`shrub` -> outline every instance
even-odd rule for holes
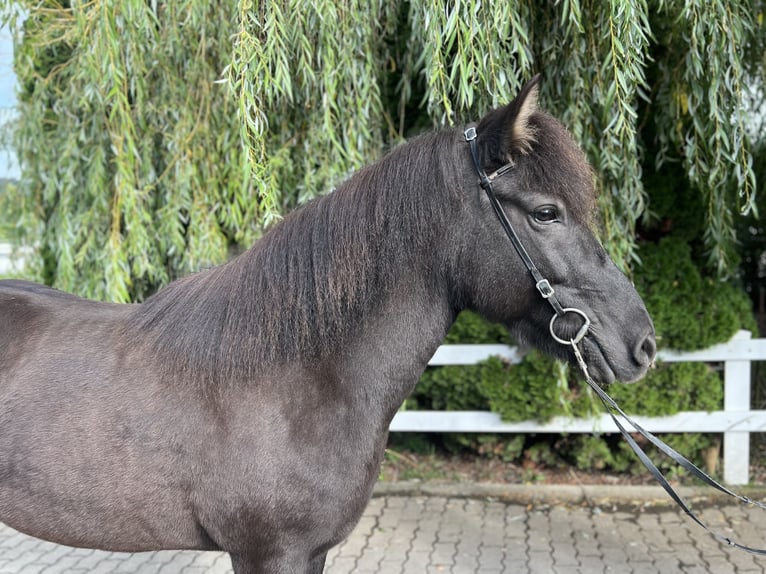
[[[497,359],[491,359],[478,365],[460,366],[429,367],[422,376],[413,396],[415,400],[417,407],[432,410],[487,410],[489,405],[485,397],[481,392],[482,381],[486,378],[493,380],[503,377],[502,372],[504,368],[502,362]]]
[[[455,366],[429,367],[423,375],[407,407],[435,410],[488,410],[490,406],[485,395],[481,391],[482,381],[503,379],[504,364],[496,358],[478,365],[468,366]],[[479,344],[484,343],[512,343],[507,330],[501,325],[490,323],[471,312],[463,312],[458,317],[446,338],[445,343]]]
[[[653,319],[661,347],[682,350],[701,349],[730,339],[737,330],[744,328],[752,331],[756,329],[750,301],[745,292],[729,283],[703,276],[693,262],[691,248],[679,238],[669,236],[654,244],[644,245],[639,251],[642,263],[636,278],[636,288],[641,295]]]
[[[567,381],[562,378],[556,363],[536,351],[532,351],[525,358],[523,362],[517,365],[507,365],[496,359],[489,359],[486,363],[493,363],[499,367],[491,375],[476,381],[482,394],[486,397],[491,410],[499,414],[503,420],[509,421],[538,420],[543,422],[562,412],[562,408],[567,396]]]
[[[712,411],[721,409],[723,405],[723,387],[719,372],[702,363],[661,363],[640,382],[632,385],[615,384],[609,387],[608,392],[627,413],[644,414],[654,416],[664,416],[687,410],[699,410]]]
[[[493,343],[514,344],[506,328],[502,325],[489,322],[478,315],[470,311],[465,311],[460,313],[445,339],[445,343],[450,344],[488,344]]]

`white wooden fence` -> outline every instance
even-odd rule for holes
[[[11,247],[7,244],[0,243],[0,274],[9,272],[11,267]]]
[[[748,331],[740,331],[728,342],[701,351],[680,353],[671,351],[659,352],[659,359],[668,362],[722,362],[724,366],[724,407],[722,411],[708,412],[699,411],[683,412],[664,417],[650,417],[638,416],[632,417],[648,431],[656,433],[723,433],[723,459],[724,482],[734,485],[749,483],[749,432],[766,432],[766,410],[750,410],[751,361],[766,361],[766,339],[752,339]],[[591,419],[557,417],[546,423],[531,421],[508,423],[501,421],[496,413],[477,411],[400,411],[393,420],[389,430],[399,432],[554,433],[609,433],[620,432],[607,414]],[[520,362],[521,356],[517,349],[504,345],[446,345],[439,347],[429,365],[470,365],[492,356],[500,356],[513,363]]]
[[[23,257],[29,250],[22,250],[15,258],[14,256],[12,246],[6,243],[0,243],[0,274],[8,274],[18,272],[23,268]]]

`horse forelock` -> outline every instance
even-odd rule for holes
[[[144,331],[167,360],[194,364],[194,369],[214,370],[217,379],[240,375],[234,371],[257,372],[270,363],[320,356],[331,351],[352,334],[353,325],[382,302],[396,280],[416,266],[425,268],[429,262],[416,260],[431,256],[430,244],[445,224],[459,191],[458,162],[454,159],[456,137],[453,131],[443,131],[420,136],[398,147],[377,162],[359,170],[333,192],[294,210],[243,254],[222,266],[176,281],[137,307],[133,324]]]
[[[571,215],[579,222],[592,228],[597,214],[597,199],[594,185],[595,173],[582,149],[578,146],[565,126],[556,119],[546,113],[538,111],[531,116],[529,121],[536,134],[536,139],[529,153],[518,162],[518,169],[522,171],[520,179],[548,193],[555,195],[563,201]]]

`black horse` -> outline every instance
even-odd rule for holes
[[[549,332],[551,312],[513,250],[481,189],[463,129],[449,129],[417,137],[355,174],[334,192],[294,211],[246,252],[225,265],[176,281],[140,305],[96,303],[29,282],[0,282],[0,520],[20,531],[63,544],[128,552],[167,549],[223,550],[230,553],[235,573],[319,573],[329,549],[347,536],[365,508],[378,474],[390,422],[460,311],[467,308],[508,326],[517,339],[569,360],[572,351],[552,341]],[[513,161],[513,167],[493,182],[503,208],[539,269],[548,277],[562,303],[586,312],[593,322],[581,345],[594,377],[602,383],[640,379],[654,358],[654,330],[643,303],[626,277],[614,266],[592,232],[595,203],[592,170],[562,124],[536,108],[536,79],[508,106],[491,111],[476,126],[479,161],[487,172]],[[565,316],[559,329],[577,330],[576,317]]]

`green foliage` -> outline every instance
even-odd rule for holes
[[[487,398],[481,393],[482,381],[498,379],[505,367],[500,360],[493,360],[474,366],[457,366],[429,367],[423,375],[407,406],[435,410],[486,410],[488,407]],[[445,343],[479,344],[486,343],[511,343],[507,329],[501,325],[488,322],[472,312],[465,311],[460,314],[447,335]]]
[[[501,361],[493,359],[478,365],[464,366],[429,367],[422,376],[413,395],[418,407],[430,410],[486,410],[487,402],[480,389],[483,381],[487,379],[493,380],[501,376],[504,367]]]
[[[733,274],[737,211],[752,210],[756,198],[750,145],[762,132],[746,133],[754,111],[763,107],[763,91],[746,91],[745,83],[763,88],[764,0],[632,0],[621,2],[568,1],[467,3],[444,0],[241,1],[221,4],[179,1],[99,0],[85,3],[15,0],[0,7],[0,16],[16,33],[16,71],[21,87],[18,122],[12,139],[22,162],[22,184],[9,196],[5,212],[16,242],[40,246],[40,278],[63,289],[102,299],[139,300],[172,278],[224,260],[231,251],[246,246],[286,210],[324,192],[407,135],[426,126],[461,123],[507,101],[534,72],[544,72],[543,105],[565,121],[597,169],[607,249],[625,266],[636,260],[635,224],[648,213],[646,159],[657,158],[652,170],[668,166],[684,177],[704,207],[700,213],[707,264],[721,275]]]
[[[463,311],[458,316],[456,321],[452,326],[445,339],[445,343],[480,344],[513,344],[507,329],[500,324],[488,322],[475,313],[468,311]]]
[[[406,432],[402,433],[390,433],[388,443],[389,448],[395,451],[402,450],[416,454],[427,455],[434,454],[435,450],[433,441],[425,433],[415,433]]]
[[[575,465],[578,469],[585,470],[603,470],[606,468],[613,468],[615,465],[615,458],[607,442],[600,437],[589,435],[580,435],[575,438],[572,450],[575,454]]]
[[[740,243],[739,254],[741,258],[740,269],[742,283],[751,296],[754,302],[758,301],[762,293],[766,294],[766,222],[763,216],[757,217],[755,213],[751,213],[748,217],[739,218],[737,232]],[[757,199],[757,210],[762,214],[766,213],[766,138],[754,150],[754,167],[759,188]],[[761,336],[766,336],[766,316],[761,316]],[[766,134],[766,116],[755,128]],[[762,53],[766,54],[766,47]]]
[[[715,448],[720,444],[720,439],[714,435],[701,433],[687,434],[670,433],[658,435],[666,444],[678,452],[683,454],[696,465],[704,469],[711,475],[715,475],[716,469],[708,467],[705,455],[708,449]],[[636,456],[625,441],[621,441],[612,446],[612,469],[619,471],[628,471],[635,474],[644,472],[643,466],[636,461]],[[687,475],[686,471],[666,456],[646,443],[642,447],[649,453],[656,466],[672,480]]]
[[[477,434],[449,433],[442,436],[444,447],[452,453],[461,453],[468,452],[479,456],[483,458],[499,460],[506,462],[512,462],[517,460],[525,453],[526,436],[522,435],[507,436],[494,434]]]
[[[13,192],[14,183],[9,180],[0,179],[0,213],[5,209],[5,204],[7,200],[8,192]],[[13,233],[13,228],[9,221],[0,219],[0,241],[5,242]]]
[[[733,216],[730,189],[735,187],[744,213],[752,209],[755,184],[751,161],[745,147],[747,118],[743,112],[744,65],[736,47],[745,44],[752,28],[749,2],[725,0],[687,1],[678,15],[690,24],[682,34],[682,42],[687,48],[684,54],[683,81],[689,114],[685,158],[688,176],[707,196],[710,215],[706,232],[707,244],[711,246],[710,259],[721,273],[727,268],[734,242]],[[733,128],[724,133],[707,129],[710,124],[728,124]],[[719,51],[706,49],[711,45],[726,47],[731,56]]]
[[[653,319],[661,347],[679,350],[689,350],[705,348],[717,343],[729,340],[738,329],[756,330],[750,302],[744,292],[728,283],[704,275],[694,263],[690,246],[678,238],[666,237],[657,244],[646,244],[639,252],[643,263],[635,277],[637,289],[641,295]]]
[[[723,387],[720,374],[703,363],[661,363],[639,383],[630,385],[612,385],[609,389],[610,394],[627,413],[646,414],[653,416],[663,416],[691,410],[713,411],[723,409]]]
[[[642,474],[646,472],[644,467],[637,459],[635,454],[621,435],[587,435],[580,434],[561,437],[552,448],[568,463],[583,471],[601,471],[624,472],[635,474]],[[658,437],[676,450],[682,453],[699,466],[705,466],[704,451],[717,443],[714,436],[703,434],[663,434]],[[672,478],[683,475],[683,469],[636,435],[643,448],[658,468]]]
[[[251,187],[236,123],[236,107],[226,87],[215,83],[231,53],[231,28],[223,23],[237,19],[227,7],[188,1],[158,3],[112,0],[84,3],[18,2],[2,10],[14,25],[17,5],[26,16],[15,47],[15,69],[20,82],[19,117],[13,137],[22,166],[21,184],[7,199],[5,216],[12,222],[17,243],[38,245],[42,263],[39,278],[62,289],[97,298],[124,301],[140,299],[173,277],[225,260],[231,243],[252,239],[260,212],[251,198]]]
[[[550,360],[535,351],[526,356],[524,361],[518,365],[507,366],[497,359],[488,359],[485,364],[496,364],[495,377],[483,377],[477,383],[482,394],[487,397],[491,410],[500,414],[504,420],[517,421],[536,419],[544,422],[562,410],[559,401],[560,395],[554,372],[555,366]]]
[[[330,189],[352,171],[379,155],[387,132],[381,92],[389,62],[386,41],[396,25],[397,3],[323,0],[309,3],[301,1],[263,2],[241,0],[233,20],[236,24],[232,58],[225,75],[237,106],[241,138],[247,150],[252,177],[268,223],[288,208]]]
[[[736,211],[746,213],[755,207],[755,179],[748,147],[747,125],[759,116],[751,111],[763,107],[762,93],[754,108],[748,106],[746,70],[755,77],[763,77],[763,2],[696,0],[683,2],[664,2],[652,21],[660,57],[655,59],[653,87],[657,95],[646,107],[646,121],[655,125],[654,140],[658,165],[679,162],[684,166],[682,172],[705,205],[705,242],[708,266],[725,276],[734,266]],[[726,124],[725,134],[709,127]],[[749,46],[739,50],[733,46]]]
[[[645,167],[645,181],[648,197],[649,210],[644,214],[642,231],[648,236],[653,237],[671,234],[675,237],[695,246],[697,252],[701,252],[703,244],[701,240],[704,233],[706,213],[705,199],[697,190],[693,188],[685,174],[678,169],[677,165],[667,164],[659,165],[649,162]]]

